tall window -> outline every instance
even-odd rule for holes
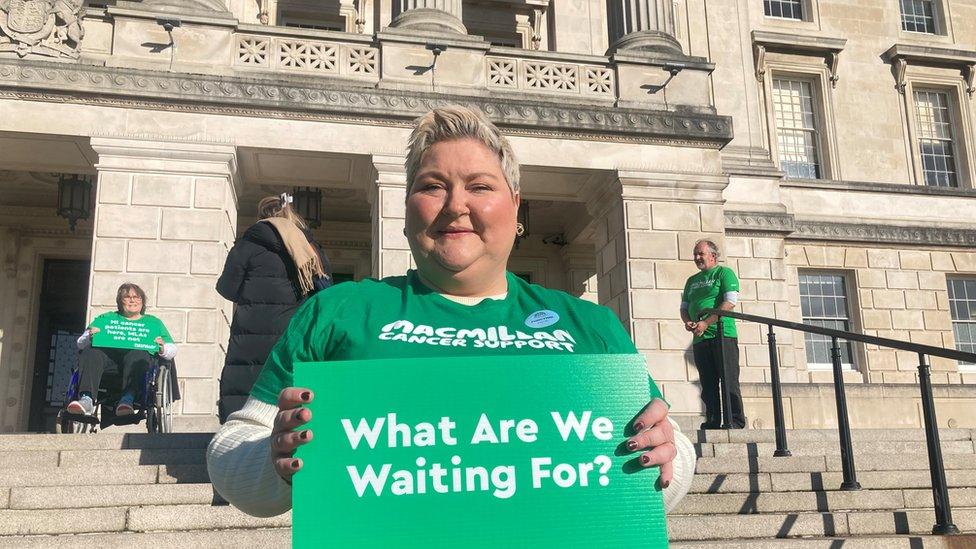
[[[844,276],[832,274],[806,273],[800,272],[799,278],[802,321],[806,324],[850,332],[851,326]],[[832,365],[831,348],[831,338],[822,335],[805,333],[806,358],[809,366],[817,366],[828,367]],[[849,368],[853,367],[851,342],[844,340],[839,340],[842,364]]]
[[[948,278],[948,294],[954,335],[957,349],[965,352],[976,353],[976,276],[967,278]],[[976,364],[968,363],[967,366],[974,367]]]
[[[818,125],[814,110],[813,87],[811,82],[803,80],[780,78],[774,78],[772,89],[777,138],[781,168],[785,171],[788,177],[815,179],[822,177],[820,163]]]
[[[900,0],[901,8],[902,29],[905,31],[932,34],[936,34],[936,25],[933,10],[933,0]]]
[[[764,12],[766,16],[792,19],[803,20],[802,6],[803,0],[764,0]]]
[[[946,92],[927,90],[916,90],[914,94],[918,139],[918,146],[922,164],[924,183],[931,186],[957,187],[957,179],[949,96]]]

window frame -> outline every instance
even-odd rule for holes
[[[953,273],[946,276],[947,292],[947,298],[950,304],[949,309],[950,324],[952,328],[954,348],[960,350],[958,341],[955,336],[955,322],[968,322],[953,318],[952,307],[952,297],[949,293],[950,281],[955,280],[971,280],[976,281],[976,274],[968,273]],[[976,373],[976,364],[970,364],[957,361],[957,367],[961,373]],[[976,327],[976,316],[973,316],[971,321]]]
[[[806,323],[802,307],[801,278],[805,275],[821,275],[837,276],[841,278],[844,284],[845,294],[845,299],[847,306],[847,321],[849,325],[849,331],[855,333],[862,333],[859,316],[853,313],[860,310],[854,273],[848,270],[812,269],[798,268],[796,272],[796,289],[798,298],[797,305],[801,322]],[[855,341],[846,341],[850,348],[851,363],[842,363],[842,371],[847,372],[860,372],[861,365],[866,364],[865,357],[863,353],[863,345]],[[813,363],[806,361],[807,371],[830,371],[833,367],[832,363]],[[806,358],[807,350],[806,332],[801,339],[804,356]]]
[[[929,33],[905,30],[903,24],[902,19],[903,13],[901,3],[902,0],[893,0],[897,3],[898,15],[898,30],[900,38],[915,41],[920,41],[929,42],[933,41],[950,43],[953,41],[952,36],[951,19],[948,6],[946,0],[932,0],[934,33]]]
[[[962,108],[967,103],[960,101],[960,97],[966,97],[963,83],[959,79],[941,78],[929,75],[906,78],[904,94],[904,114],[907,121],[907,146],[911,156],[912,172],[912,184],[926,187],[923,162],[920,147],[920,137],[915,100],[915,91],[946,93],[948,97],[954,159],[956,163],[957,185],[948,189],[963,189],[972,188],[976,177],[973,173],[974,163],[973,159],[971,122],[968,108]]]
[[[842,179],[839,167],[836,160],[839,156],[836,147],[835,127],[833,118],[832,101],[832,87],[829,83],[828,68],[818,59],[816,64],[785,63],[772,59],[767,62],[767,68],[762,87],[765,97],[766,130],[771,156],[777,167],[782,170],[782,166],[776,121],[773,88],[773,81],[777,79],[802,80],[811,84],[814,120],[816,125],[817,149],[820,177],[814,180],[837,180]],[[790,178],[803,181],[803,178]]]
[[[799,28],[807,28],[811,30],[821,30],[820,25],[819,0],[801,0],[801,4],[802,19],[798,19],[767,15],[765,9],[765,0],[758,1],[758,12],[764,25],[775,27],[785,27],[794,29]]]

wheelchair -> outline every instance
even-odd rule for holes
[[[77,366],[72,370],[71,378],[63,406],[56,416],[55,431],[62,434],[83,433],[93,433],[112,425],[118,426],[137,424],[145,420],[148,433],[152,434],[173,432],[172,421],[172,409],[174,398],[174,388],[175,366],[173,362],[151,355],[149,366],[144,374],[142,395],[133,402],[134,413],[126,416],[115,416],[115,407],[121,395],[121,372],[107,372],[103,375],[97,395],[94,399],[95,411],[92,416],[67,412],[67,404],[79,397],[79,388],[80,372]]]

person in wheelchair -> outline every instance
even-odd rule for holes
[[[137,320],[148,329],[158,347],[151,353],[169,361],[175,357],[177,349],[168,331],[161,320],[152,315],[145,314],[146,294],[137,284],[125,283],[119,287],[116,298],[117,310],[105,313],[96,318],[79,338],[77,344],[80,351],[79,368],[78,398],[69,403],[66,409],[69,413],[90,416],[95,412],[95,401],[104,372],[122,372],[122,394],[115,408],[115,416],[132,415],[135,411],[133,405],[136,398],[141,393],[144,376],[150,365],[150,352],[146,350],[93,346],[94,335],[101,330],[94,324],[101,324],[114,319]]]

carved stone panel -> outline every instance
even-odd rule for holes
[[[79,48],[84,35],[82,20],[85,14],[82,0],[0,0],[0,52],[12,52],[22,57],[33,54],[38,56],[60,58],[75,59],[79,58]]]

